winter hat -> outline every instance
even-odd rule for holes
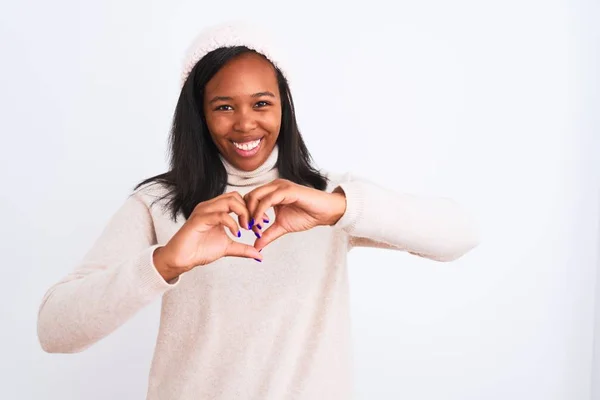
[[[183,65],[181,80],[180,86],[183,86],[188,76],[198,61],[208,53],[220,47],[241,46],[245,46],[263,55],[277,67],[281,70],[284,76],[288,79],[281,51],[274,42],[273,37],[269,32],[264,29],[244,21],[230,21],[210,26],[199,33],[187,50]]]

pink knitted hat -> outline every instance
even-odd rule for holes
[[[280,50],[276,48],[272,35],[267,31],[259,27],[243,21],[232,21],[210,26],[199,33],[187,50],[184,61],[180,85],[183,86],[188,76],[198,61],[208,53],[220,47],[239,46],[245,46],[265,56],[288,78]]]

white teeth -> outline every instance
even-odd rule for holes
[[[259,140],[251,141],[252,142],[241,143],[233,142],[236,147],[243,150],[247,151],[252,150],[258,146],[261,140],[260,138]]]

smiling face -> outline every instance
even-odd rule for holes
[[[211,137],[224,158],[236,168],[246,171],[254,170],[264,163],[271,153],[277,141],[281,124],[281,103],[275,69],[270,62],[260,55],[250,52],[238,56],[227,63],[215,74],[205,87],[203,104],[206,121]]]

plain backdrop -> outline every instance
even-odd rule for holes
[[[46,290],[75,266],[137,182],[166,169],[167,138],[177,97],[182,55],[194,36],[205,26],[228,19],[246,18],[269,27],[285,46],[300,127],[318,166],[336,171],[353,171],[398,191],[450,196],[468,207],[480,221],[483,242],[477,249],[453,263],[439,263],[397,252],[369,249],[354,250],[349,260],[357,399],[461,400],[600,400],[599,356],[600,314],[595,306],[600,235],[598,87],[598,5],[590,1],[566,2],[534,0],[478,1],[243,2],[145,1],[3,1],[0,7],[0,155],[1,191],[0,390],[1,399],[143,399],[157,330],[160,298],[107,338],[80,354],[44,354],[36,340],[37,309]]]

